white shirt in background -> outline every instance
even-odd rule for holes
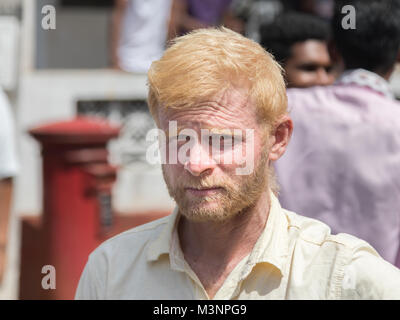
[[[16,175],[18,168],[16,154],[15,139],[14,124],[14,120],[12,116],[11,109],[8,99],[6,95],[0,87],[0,179],[11,177]]]
[[[128,72],[146,73],[151,65],[152,61],[157,60],[162,56],[165,46],[167,36],[168,24],[170,16],[171,6],[171,0],[129,0],[127,6],[123,20],[120,41],[118,48],[118,55],[120,63],[120,67],[124,70]]]

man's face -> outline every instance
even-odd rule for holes
[[[230,89],[212,98],[195,105],[191,108],[180,110],[175,109],[159,110],[160,129],[167,133],[167,148],[166,153],[167,163],[162,165],[163,174],[169,193],[175,200],[181,213],[188,218],[195,221],[223,221],[235,215],[254,204],[267,189],[268,171],[268,153],[264,135],[264,130],[257,121],[255,108],[247,98],[245,92],[241,92],[235,89]],[[178,135],[185,143],[185,131],[191,128],[198,138],[187,152],[187,157],[185,163],[168,163],[170,156],[169,144],[174,143],[169,138],[168,128],[171,121],[176,121]],[[241,139],[231,138],[235,143],[224,145],[222,142],[216,157],[211,142],[211,138],[219,140],[229,140],[229,136],[240,131],[243,133]],[[237,175],[237,169],[243,167],[243,157],[248,161],[254,161],[253,170],[247,174]],[[208,129],[211,135],[209,144],[207,138],[201,142],[202,129]],[[177,150],[182,147],[182,141],[177,141]],[[252,129],[253,135],[246,134],[246,129]],[[223,161],[229,158],[233,161]]]
[[[286,78],[289,87],[296,87],[303,88],[318,85],[329,85],[333,83],[335,79],[331,61],[327,47],[326,42],[315,40],[307,40],[307,41],[295,43],[291,49],[292,54],[290,58],[288,58],[285,64]]]

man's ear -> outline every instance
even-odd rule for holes
[[[289,115],[284,115],[280,120],[271,135],[270,139],[269,160],[274,161],[280,158],[284,153],[288,144],[293,131],[293,123]]]

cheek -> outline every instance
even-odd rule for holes
[[[299,70],[297,70],[293,72],[293,77],[295,80],[308,81],[312,80],[315,76],[314,77],[314,73],[301,71]]]
[[[224,172],[225,171],[229,171],[246,162],[248,157],[247,153],[250,153],[246,148],[246,144],[243,143],[234,147],[232,145],[226,146],[220,150],[212,150],[211,156],[218,166],[222,168]]]
[[[257,164],[263,161],[268,161],[269,153],[271,146],[274,142],[275,141],[273,137],[270,136],[269,135],[267,139],[264,135],[264,138],[258,137],[258,139],[256,139],[256,144],[254,150],[255,150],[254,154],[255,164]]]
[[[220,163],[219,167],[224,173],[232,177],[237,176],[237,168],[249,168],[251,174],[252,169],[265,158],[268,156],[268,147],[265,142],[260,139],[260,137],[256,137],[252,142],[248,142],[244,143],[239,146],[228,151],[224,151],[223,158],[221,155]]]
[[[184,168],[179,168],[179,165],[177,165],[163,164],[162,167],[163,173],[166,179],[168,179],[168,182],[172,184],[175,184],[179,179],[179,177],[183,169]]]
[[[303,70],[298,69],[295,65],[287,65],[285,69],[286,73],[286,77],[288,82],[294,82],[303,81],[303,82],[308,80],[311,78],[313,78],[312,73],[303,71]]]

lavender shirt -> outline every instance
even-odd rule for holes
[[[385,80],[376,75],[361,69],[346,74],[337,84],[327,87],[317,87],[306,89],[288,89],[288,97],[290,113],[294,123],[294,131],[286,153],[274,164],[281,187],[280,199],[282,207],[322,221],[329,225],[334,233],[349,233],[367,241],[376,249],[385,260],[395,264],[400,242],[400,104],[392,98]]]
[[[221,21],[223,13],[228,9],[232,0],[187,0],[188,10],[189,14],[196,18],[202,22],[208,25],[213,26],[219,25]]]

